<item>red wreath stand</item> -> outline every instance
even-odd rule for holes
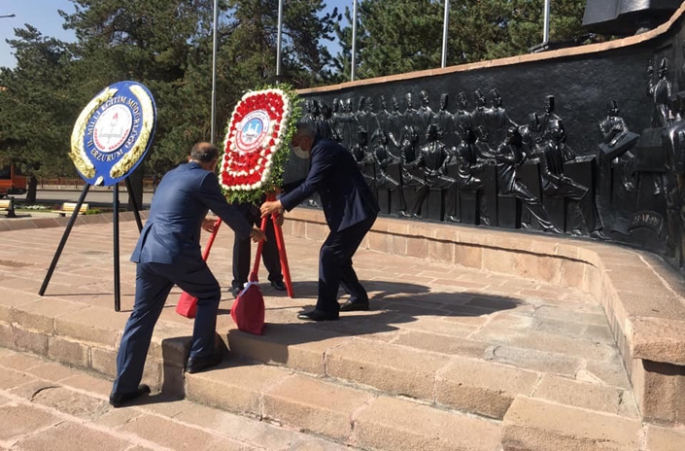
[[[231,311],[232,316],[239,329],[250,333],[261,334],[264,321],[264,300],[258,285],[258,275],[263,245],[263,241],[259,241],[253,269],[250,275],[248,284],[235,301]],[[277,247],[288,295],[293,299],[294,295],[282,230],[278,222],[278,215],[274,212],[270,218],[273,223]],[[194,318],[196,313],[198,299],[183,291],[180,297],[175,312],[185,317]],[[203,259],[207,261],[222,220],[218,219],[203,254]],[[268,217],[263,217],[261,224],[261,231],[266,231]],[[267,197],[269,201],[275,200],[275,196],[271,195]]]

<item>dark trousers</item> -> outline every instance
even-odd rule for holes
[[[249,274],[251,267],[251,241],[249,237],[241,239],[236,235],[234,239],[233,252],[233,277],[232,286],[235,288],[243,288],[248,279]],[[277,246],[273,222],[270,216],[267,220],[266,234],[267,240],[263,245],[262,254],[264,264],[269,274],[268,281],[283,281],[279,252]],[[259,226],[262,223],[258,222]]]
[[[368,296],[364,288],[359,281],[352,265],[352,258],[367,232],[368,232],[377,218],[373,217],[338,232],[332,230],[320,249],[318,296],[316,309],[328,312],[338,312],[340,307],[337,301],[338,290],[341,284],[347,293],[351,295],[350,302],[368,302]]]
[[[170,291],[175,284],[187,293],[198,298],[190,355],[193,358],[207,357],[214,351],[216,320],[221,293],[219,284],[204,261],[198,260],[191,264],[173,265],[154,263],[139,263],[137,267],[135,304],[124,330],[117,358],[117,375],[113,388],[113,393],[129,393],[136,390],[142,378],[145,362],[155,325],[158,320]]]

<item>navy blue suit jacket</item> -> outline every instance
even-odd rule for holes
[[[197,163],[191,162],[179,166],[165,174],[156,190],[151,207],[149,216],[130,261],[139,263],[148,262],[171,264],[183,264],[201,259],[200,239],[202,222],[210,209],[226,223],[238,235],[247,237],[251,233],[252,227],[235,206],[228,204],[221,190],[216,174],[202,169]]]
[[[289,211],[316,192],[319,194],[326,219],[331,231],[341,231],[378,214],[380,210],[377,202],[359,170],[356,162],[350,152],[333,140],[316,138],[311,153],[311,168],[305,181],[297,188],[281,197],[280,201],[285,209]]]

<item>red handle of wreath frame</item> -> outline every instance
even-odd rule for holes
[[[287,291],[288,297],[294,298],[294,291],[291,278],[285,245],[283,234],[281,227],[278,223],[278,214],[273,212],[272,217],[274,232],[279,253],[279,257],[282,269],[282,272]],[[276,201],[276,195],[270,194],[267,201]]]
[[[216,220],[214,227],[214,231],[210,236],[209,238],[202,257],[205,262],[207,261],[212,247],[215,239],[218,233],[218,230],[221,224],[222,224],[222,220],[220,218]]]

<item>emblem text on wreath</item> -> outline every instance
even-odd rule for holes
[[[116,96],[106,101],[91,117],[88,124],[86,134],[87,146],[90,150],[90,155],[95,159],[102,162],[110,162],[116,160],[129,151],[138,138],[142,116],[140,104],[136,100],[123,96]]]
[[[262,146],[270,131],[270,126],[271,122],[268,114],[262,110],[258,110],[250,113],[246,116],[238,126],[238,134],[236,142],[236,146],[240,152],[249,153],[254,151]]]

